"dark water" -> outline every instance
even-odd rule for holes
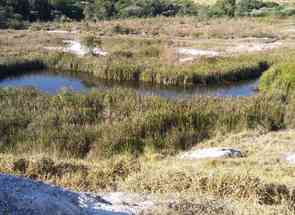
[[[33,87],[40,90],[40,91],[45,92],[51,94],[55,94],[64,89],[66,89],[78,92],[81,91],[86,91],[88,88],[83,82],[77,78],[66,75],[51,73],[45,73],[41,72],[43,73],[34,73],[18,76],[9,77],[4,79],[0,80],[0,86],[1,88],[6,87]]]
[[[258,80],[247,81],[233,84],[221,85],[210,87],[202,86],[190,88],[178,87],[168,87],[152,86],[148,84],[121,83],[105,81],[94,80],[89,77],[79,77],[75,75],[47,72],[38,73],[34,73],[18,76],[10,77],[0,80],[0,87],[33,87],[52,95],[63,89],[66,89],[77,92],[85,92],[93,88],[103,91],[109,90],[116,87],[120,87],[135,90],[138,94],[148,96],[159,96],[172,99],[188,99],[195,96],[202,96],[200,95],[208,96],[231,97],[250,96],[256,93],[254,89],[258,86]]]

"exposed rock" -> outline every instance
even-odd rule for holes
[[[213,159],[231,157],[231,158],[236,157],[242,157],[242,152],[236,149],[226,148],[208,148],[206,149],[202,149],[192,150],[181,154],[180,157],[182,159],[194,160],[205,159]]]
[[[137,214],[142,210],[153,206],[153,202],[138,194],[116,193],[103,194],[99,196],[95,194],[73,192],[57,187],[34,181],[20,177],[11,176],[3,174],[0,174],[0,214],[23,215],[41,215],[45,214],[56,215],[126,215]]]

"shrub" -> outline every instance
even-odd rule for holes
[[[246,16],[244,15],[249,15],[250,12],[254,10],[257,10],[265,6],[263,2],[260,0],[240,0],[237,5],[237,15]]]
[[[97,47],[101,47],[102,43],[101,39],[98,38],[93,35],[87,34],[85,35],[83,35],[80,39],[80,40],[82,44],[83,45],[92,50],[93,48]]]
[[[160,50],[158,46],[157,47],[155,46],[150,46],[146,47],[142,49],[141,49],[139,54],[146,57],[159,57],[160,55]]]
[[[14,162],[13,161],[13,165],[12,169],[17,172],[19,172],[23,174],[25,173],[29,165],[29,161],[25,160],[27,159],[22,158],[20,159],[19,159]]]
[[[232,17],[235,15],[236,5],[236,0],[218,0],[215,4],[211,9],[210,14],[212,16],[222,16],[226,15]]]
[[[125,27],[119,24],[117,25],[116,25],[112,28],[112,32],[114,33],[121,34],[132,34],[137,32],[135,30],[128,27]]]
[[[35,165],[36,165],[36,171],[37,175],[45,175],[54,174],[56,170],[55,169],[55,165],[54,161],[50,158],[46,158],[44,157],[37,161]]]
[[[135,5],[130,5],[132,6],[128,6],[124,8],[119,11],[119,16],[124,18],[131,17],[142,17],[146,14],[144,14],[144,9],[142,7]]]

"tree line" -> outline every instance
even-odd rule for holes
[[[190,0],[0,0],[0,28],[8,24],[6,23],[15,24],[24,21],[30,22],[39,21],[68,20],[80,20],[84,19],[89,20],[95,20],[121,18],[136,17],[170,16],[181,15],[208,16],[208,17],[217,16],[226,16],[247,15],[248,11],[257,10],[264,7],[278,7],[278,5],[274,3],[265,3],[261,0],[218,0],[214,5],[206,6],[197,4],[196,1]]]

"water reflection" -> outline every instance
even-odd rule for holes
[[[24,87],[31,86],[52,95],[57,93],[64,88],[77,92],[84,92],[93,88],[104,91],[114,89],[112,88],[118,87],[135,90],[139,95],[150,96],[158,96],[173,99],[189,99],[195,96],[200,96],[202,95],[207,96],[230,97],[249,96],[253,95],[258,84],[258,80],[246,81],[224,85],[212,86],[200,86],[185,88],[187,87],[166,87],[141,83],[121,82],[115,82],[98,80],[86,74],[80,75],[69,73],[45,72],[39,72],[37,73],[33,73],[17,76],[13,76],[0,80],[0,87]]]

